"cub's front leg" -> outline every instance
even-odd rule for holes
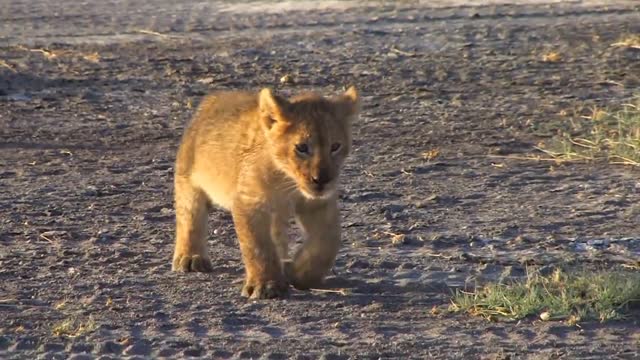
[[[288,292],[288,284],[284,276],[279,256],[271,238],[271,215],[264,205],[256,204],[244,204],[240,201],[236,201],[232,213],[246,274],[245,282],[242,291],[242,296],[254,299],[265,299],[285,296]]]
[[[295,288],[303,290],[322,285],[325,277],[333,266],[341,244],[341,235],[339,211],[337,201],[335,197],[324,201],[305,200],[296,206],[296,218],[306,236],[305,241],[295,254],[292,262],[285,262],[285,271],[288,279]]]

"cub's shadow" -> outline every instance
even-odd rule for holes
[[[336,297],[350,305],[368,305],[375,301],[386,308],[395,307],[408,301],[428,305],[432,305],[440,303],[452,294],[452,288],[442,284],[433,284],[417,283],[405,286],[400,286],[389,280],[384,279],[373,282],[357,278],[350,278],[343,276],[331,276],[326,279],[325,284],[321,287],[306,291],[292,290],[290,299],[305,301],[335,301]]]

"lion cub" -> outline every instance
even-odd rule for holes
[[[177,156],[175,174],[176,238],[172,270],[208,272],[213,270],[207,251],[206,230],[208,211],[211,202],[231,211],[245,268],[245,280],[241,295],[254,299],[284,296],[290,283],[300,290],[319,285],[333,265],[341,242],[340,221],[336,190],[341,166],[352,148],[351,124],[359,112],[359,98],[355,87],[350,87],[344,94],[330,98],[308,93],[288,99],[275,95],[270,89],[262,89],[259,94],[240,92],[219,92],[205,97],[183,137]],[[290,260],[288,253],[287,227],[294,216],[305,235],[305,241]]]

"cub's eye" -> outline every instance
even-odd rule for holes
[[[331,147],[331,152],[334,153],[341,149],[341,144],[339,143],[333,143]]]
[[[297,153],[305,155],[309,154],[309,148],[307,144],[305,143],[301,143],[294,146]]]

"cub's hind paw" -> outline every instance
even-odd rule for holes
[[[251,299],[266,299],[279,298],[285,297],[288,293],[288,283],[281,281],[276,281],[254,282],[246,281],[242,289],[242,296]]]
[[[308,290],[312,288],[321,288],[324,283],[324,276],[309,270],[306,266],[302,266],[291,261],[283,261],[283,268],[287,280],[292,286],[298,290]]]
[[[179,272],[213,272],[213,267],[211,261],[207,258],[203,256],[199,255],[191,255],[184,254],[180,255],[176,255],[173,260],[172,270]]]

